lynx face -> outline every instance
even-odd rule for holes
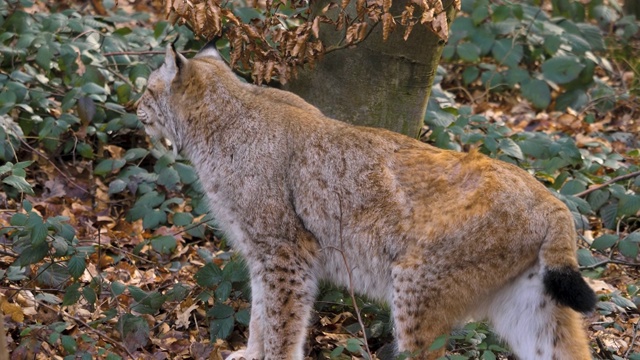
[[[233,353],[229,359],[264,360],[304,360],[306,331],[319,281],[325,279],[390,304],[399,351],[414,353],[418,359],[438,359],[445,351],[428,352],[432,341],[469,317],[486,318],[520,360],[589,360],[590,350],[579,312],[589,312],[595,306],[596,296],[581,277],[575,255],[576,233],[570,211],[531,175],[517,167],[473,152],[466,154],[438,149],[404,136],[379,129],[355,127],[329,118],[294,94],[242,83],[223,62],[213,46],[207,46],[190,61],[168,48],[164,65],[150,76],[148,89],[140,101],[138,114],[150,136],[167,138],[193,163],[209,200],[212,215],[231,243],[247,260],[251,277],[252,303],[247,349]]]
[[[137,115],[139,119],[144,125],[146,133],[151,137],[152,141],[157,141],[165,139],[171,143],[176,154],[180,149],[180,138],[177,131],[176,118],[171,103],[171,82],[175,75],[178,69],[176,64],[184,58],[179,54],[172,51],[170,55],[168,52],[167,59],[171,56],[172,61],[164,63],[159,70],[153,72],[149,77],[146,91],[139,100],[137,106]]]

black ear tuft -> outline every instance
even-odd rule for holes
[[[218,51],[217,50],[216,43],[221,37],[218,36],[211,39],[211,40],[207,42],[207,44],[202,47],[201,51],[206,50],[210,50],[210,49]]]
[[[171,47],[175,55],[175,61],[177,69],[180,70],[183,68],[184,63],[182,58],[175,48],[175,41],[171,43]]]

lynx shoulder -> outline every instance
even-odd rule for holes
[[[577,270],[574,222],[567,208],[528,173],[512,165],[473,152],[466,154],[438,149],[405,136],[378,129],[355,127],[329,118],[294,94],[240,82],[211,46],[206,47],[190,61],[168,47],[164,64],[150,76],[147,90],[139,102],[138,115],[150,136],[166,138],[194,164],[209,199],[211,211],[233,245],[248,261],[251,278],[252,300],[248,347],[231,355],[236,359],[303,359],[307,324],[319,281],[325,279],[344,286],[351,286],[358,292],[391,304],[398,350],[415,352],[418,359],[435,359],[443,353],[427,351],[434,339],[469,317],[486,318],[520,359],[590,359],[590,350],[579,312],[591,312],[597,299]]]

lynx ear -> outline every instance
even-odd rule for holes
[[[216,43],[217,38],[214,38],[205,45],[195,56],[195,58],[210,57],[212,57],[218,60],[222,60],[222,58],[217,50]]]
[[[167,46],[167,47],[164,65],[165,65],[166,69],[171,76],[174,76],[179,70],[183,68],[188,61],[184,56],[177,52],[172,44]]]

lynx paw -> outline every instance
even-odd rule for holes
[[[236,351],[227,356],[225,360],[261,360],[262,358],[263,357],[258,354],[246,352],[248,350],[244,349],[242,350]]]

